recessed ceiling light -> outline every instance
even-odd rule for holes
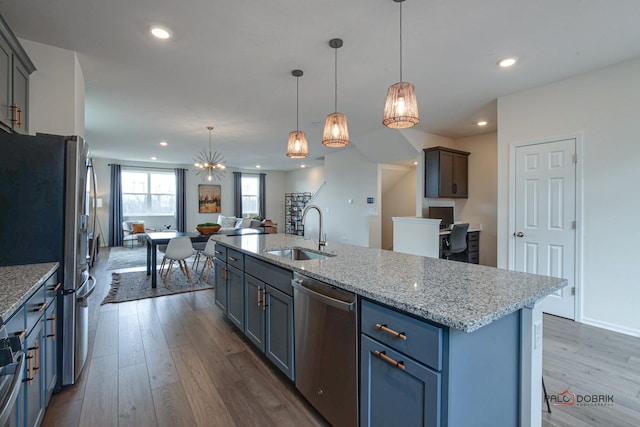
[[[416,165],[419,163],[416,161],[414,161],[413,164]]]
[[[481,120],[483,121],[478,121],[476,124],[479,126],[485,126],[489,123],[487,121]]]
[[[169,144],[165,141],[161,141],[160,144],[162,146],[166,146]]]
[[[163,26],[159,25],[151,25],[148,29],[151,34],[155,37],[159,39],[164,39],[162,40],[168,39],[172,36],[172,32],[167,28]]]
[[[507,68],[513,66],[517,61],[517,59],[512,57],[511,58],[507,58],[503,59],[498,62],[498,65],[503,68]]]
[[[256,168],[260,168],[262,167],[258,164],[257,166],[256,164]]]
[[[157,157],[155,156],[151,156],[150,159],[153,160],[157,160]]]
[[[299,166],[302,168],[305,168],[307,166],[303,164]]]

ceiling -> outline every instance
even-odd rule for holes
[[[192,163],[193,156],[208,145],[207,125],[214,125],[213,146],[224,154],[228,166],[251,169],[260,164],[263,169],[291,170],[303,164],[315,165],[330,151],[320,143],[325,116],[334,111],[334,52],[327,43],[333,38],[342,38],[345,44],[338,52],[338,110],[347,115],[352,144],[364,152],[398,138],[404,131],[387,130],[381,123],[387,87],[399,80],[399,4],[391,0],[251,0],[236,1],[184,0],[0,0],[0,12],[18,37],[76,51],[86,80],[86,136],[94,156],[146,162],[154,155],[159,163]],[[597,1],[559,0],[408,0],[403,3],[403,78],[416,86],[421,122],[413,129],[453,138],[496,131],[496,98],[640,56],[640,3],[636,0]],[[310,157],[304,160],[289,160],[285,155],[287,136],[296,126],[296,80],[290,73],[296,67],[305,71],[300,80],[299,128],[308,134]],[[171,28],[174,37],[164,42],[150,37],[146,28],[157,22]],[[499,69],[497,61],[508,56],[516,56],[520,61],[511,69]],[[482,129],[474,123],[482,118],[490,123]],[[168,141],[168,147],[160,147],[159,141]]]

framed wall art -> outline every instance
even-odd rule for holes
[[[198,187],[198,195],[199,213],[221,213],[221,185],[215,185],[199,184]]]

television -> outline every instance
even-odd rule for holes
[[[449,228],[454,222],[454,207],[439,207],[433,206],[428,208],[428,218],[435,219],[442,219],[440,224],[440,228]]]

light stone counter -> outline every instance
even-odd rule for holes
[[[293,270],[419,317],[466,332],[471,332],[507,315],[532,304],[549,294],[567,285],[567,281],[563,279],[517,272],[465,263],[329,242],[324,252],[337,256],[319,260],[295,261],[265,253],[265,250],[294,246],[317,249],[317,244],[310,240],[296,236],[281,234],[217,237],[213,237],[223,244],[287,269]]]
[[[38,287],[44,283],[59,266],[58,262],[51,262],[47,263],[31,264],[12,266],[4,266],[0,267],[0,315],[5,322],[33,293]]]

